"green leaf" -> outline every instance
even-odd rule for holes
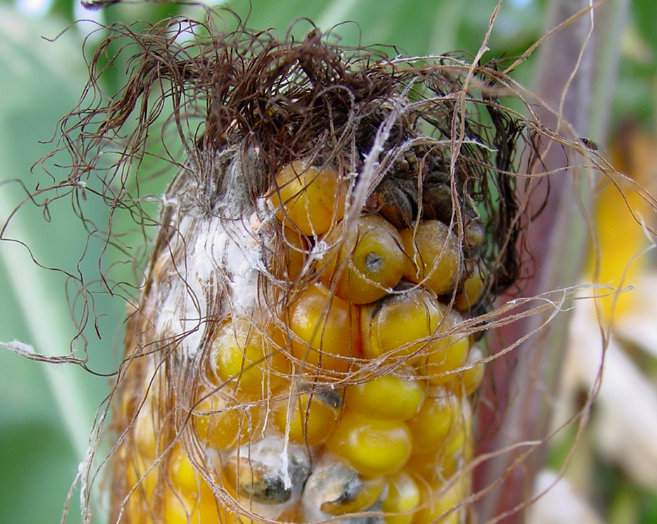
[[[657,31],[655,31],[655,22],[657,19],[657,3],[653,0],[633,0],[633,21],[645,42],[651,47],[653,54],[657,53]]]
[[[5,498],[0,499],[0,522],[27,523],[59,521],[66,492],[74,477],[87,446],[91,424],[100,401],[108,392],[108,381],[73,366],[38,364],[0,349],[0,368],[4,371],[0,387],[0,439],[4,453],[0,458],[0,484]],[[47,185],[53,181],[40,170],[30,174],[30,165],[54,148],[54,144],[40,144],[38,140],[49,140],[53,135],[58,119],[75,105],[87,75],[80,50],[81,40],[76,30],[68,31],[52,43],[40,36],[56,36],[63,28],[61,22],[27,19],[11,9],[0,8],[0,71],[0,89],[3,99],[0,109],[0,220],[3,224],[11,212],[26,196],[20,185],[10,181],[18,179],[28,188]],[[75,332],[65,293],[65,285],[72,283],[62,273],[38,268],[25,248],[15,243],[0,241],[0,341],[21,340],[47,355],[66,355]],[[94,275],[98,274],[95,263],[101,244],[96,238],[89,243],[87,256],[80,261],[87,234],[74,214],[70,199],[63,199],[50,205],[52,220],[46,222],[42,210],[27,202],[11,222],[4,236],[24,241],[42,264],[85,274],[92,290]],[[91,324],[83,331],[89,342],[90,367],[103,371],[115,369],[117,358],[111,347],[120,340],[122,306],[99,296],[95,306],[99,317],[102,340],[95,333],[97,327]],[[101,226],[106,216],[104,208],[90,199],[83,207],[88,218]],[[54,169],[55,164],[68,162],[65,157],[55,156],[48,164],[55,176],[66,177],[66,170]],[[75,498],[70,522],[78,522]]]

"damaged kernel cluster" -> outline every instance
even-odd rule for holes
[[[471,396],[483,378],[483,354],[461,327],[463,318],[484,294],[484,278],[477,269],[467,267],[463,246],[465,235],[457,233],[456,223],[421,217],[404,228],[380,206],[371,206],[353,220],[348,219],[349,177],[330,166],[296,160],[278,169],[273,186],[263,196],[272,215],[273,234],[282,240],[268,258],[267,268],[280,296],[275,307],[228,313],[213,331],[202,360],[203,380],[194,389],[190,408],[178,434],[159,433],[163,408],[155,386],[139,410],[123,399],[135,422],[128,429],[135,445],[126,458],[127,498],[123,519],[125,523],[302,522],[318,521],[407,523],[460,522],[466,510],[458,506],[471,490],[468,465],[473,453]]]

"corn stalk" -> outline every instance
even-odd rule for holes
[[[530,337],[515,350],[494,361],[490,370],[488,390],[484,392],[480,416],[481,452],[492,452],[492,457],[476,471],[476,487],[483,492],[478,506],[481,522],[523,522],[524,509],[533,497],[534,481],[543,464],[549,441],[546,437],[550,426],[553,400],[558,387],[570,314],[562,310],[544,329],[539,328],[552,313],[527,317],[501,329],[490,338],[496,352],[525,337]],[[619,44],[628,4],[627,0],[610,0],[602,5],[585,0],[554,0],[550,7],[547,30],[562,26],[541,45],[535,91],[551,110],[542,109],[538,114],[545,127],[567,133],[565,122],[580,136],[599,142],[605,139],[610,103],[616,74]],[[592,203],[592,179],[587,169],[571,167],[583,160],[543,141],[544,165],[538,169],[555,174],[549,175],[549,193],[542,213],[527,232],[527,247],[532,256],[533,274],[524,284],[521,294],[528,297],[577,284],[589,241],[586,217]],[[543,191],[527,193],[530,211],[536,211],[547,195]]]

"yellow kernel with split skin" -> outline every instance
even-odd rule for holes
[[[320,394],[302,393],[294,396],[291,402],[286,399],[281,401],[274,407],[273,420],[277,429],[284,434],[289,422],[289,439],[295,442],[305,443],[311,446],[323,444],[330,436],[338,420],[338,410],[326,402]],[[290,407],[293,411],[288,420],[288,411]]]
[[[450,292],[456,287],[461,271],[461,265],[460,246],[456,237],[449,227],[437,220],[422,221],[416,228],[409,228],[401,231],[402,240],[408,259],[404,276],[409,280],[416,283],[420,283],[440,295]]]
[[[415,510],[420,504],[421,493],[417,483],[407,472],[403,471],[389,479],[387,484],[388,490],[387,495],[382,504],[382,511],[386,514],[384,518],[385,524],[410,524],[413,522]]]
[[[338,296],[355,304],[371,303],[381,298],[400,282],[406,263],[406,256],[401,246],[401,238],[397,230],[381,216],[370,215],[359,218],[358,223],[345,234],[344,227],[336,228],[324,241],[334,246],[319,264],[322,282],[329,287],[335,286],[335,291]]]
[[[394,474],[402,469],[410,456],[412,447],[411,433],[405,423],[397,421],[377,419],[354,413],[345,413],[327,444],[328,449],[335,454],[345,459],[360,473],[366,476],[377,476]]]
[[[307,236],[324,234],[343,217],[345,200],[348,185],[333,168],[309,166],[305,161],[295,161],[282,167],[276,175],[274,188],[270,193],[269,201],[275,210],[277,219],[289,228],[296,229]]]
[[[259,331],[259,327],[247,319],[236,319],[225,322],[220,328],[212,343],[211,357],[216,375],[224,382],[229,383],[234,386],[237,392],[250,396],[263,396],[284,386],[287,382],[286,378],[290,372],[290,362],[283,352],[277,349],[273,343],[269,343],[266,335]]]
[[[364,355],[369,358],[376,358],[387,353],[391,353],[398,357],[403,358],[421,352],[429,351],[434,342],[430,338],[438,335],[443,323],[444,308],[430,292],[418,288],[387,297],[379,302],[361,308],[362,343]]]
[[[412,372],[408,371],[410,378],[391,375],[384,375],[363,383],[350,386],[346,389],[345,402],[347,409],[377,418],[396,420],[408,420],[417,414],[425,398],[425,391],[422,384],[413,378]]]
[[[299,360],[324,369],[339,371],[347,371],[352,364],[351,360],[358,355],[358,310],[340,298],[332,295],[326,287],[320,284],[315,284],[302,292],[289,308],[287,321],[291,330],[296,337],[291,337],[291,347],[293,355]]]

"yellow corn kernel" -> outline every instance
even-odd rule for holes
[[[177,493],[183,494],[190,497],[194,497],[196,493],[200,493],[201,485],[205,482],[197,471],[184,449],[179,445],[174,448],[169,459],[168,468],[169,477]]]
[[[466,465],[471,460],[473,452],[472,429],[472,411],[468,402],[464,400],[461,403],[461,412],[448,437],[445,442],[444,446],[440,451],[440,473],[442,479],[449,478]]]
[[[413,453],[417,455],[427,455],[436,453],[442,448],[460,415],[460,404],[457,397],[445,391],[437,396],[426,399],[418,414],[408,422],[413,441]]]
[[[463,366],[467,359],[470,346],[470,340],[469,336],[456,334],[439,338],[430,344],[430,349],[423,360],[423,375],[428,378],[432,384],[440,385],[452,379],[454,375],[448,373]],[[441,304],[443,312],[442,330],[452,330],[462,321],[462,317],[455,311],[448,311],[447,307]]]
[[[479,301],[485,290],[485,282],[479,268],[475,268],[473,272],[464,280],[461,291],[458,294],[455,299],[455,308],[461,312],[465,312],[471,309]]]
[[[203,483],[197,493],[192,496],[187,496],[179,492],[167,489],[164,495],[164,518],[163,522],[166,524],[205,524],[220,523],[220,517],[217,504],[211,490],[207,484]]]
[[[399,357],[407,357],[415,353],[428,351],[434,342],[429,339],[437,335],[443,326],[444,308],[429,291],[421,289],[415,289],[396,295],[390,296],[377,303],[363,307],[361,311],[361,321],[363,352],[367,358],[376,358],[387,353],[391,353]]]
[[[216,375],[223,381],[234,384],[238,393],[242,393],[248,396],[261,396],[281,388],[287,383],[286,379],[290,371],[290,364],[288,358],[272,344],[268,343],[267,339],[248,319],[236,319],[222,324],[212,344],[211,357]]]
[[[282,243],[279,252],[273,254],[273,259],[270,264],[272,273],[276,278],[290,282],[294,282],[302,273],[310,247],[308,240],[303,235],[296,231],[285,227],[282,230]]]
[[[276,176],[276,185],[270,196],[270,203],[276,210],[276,215],[279,221],[291,228],[296,229],[305,235],[320,235],[326,232],[341,219],[344,213],[344,207],[347,185],[333,168],[321,168],[310,166],[304,161],[294,161],[280,169]]]
[[[148,506],[144,506],[144,500],[136,494],[133,494],[128,500],[125,512],[125,522],[132,524],[155,524],[151,516],[154,513],[152,508]]]
[[[419,487],[413,478],[406,472],[402,471],[388,480],[387,486],[388,488],[387,495],[382,504],[382,511],[386,514],[384,520],[386,524],[411,524],[414,517],[414,510],[419,506],[421,497]]]
[[[144,403],[136,417],[133,428],[133,435],[135,440],[136,448],[140,456],[146,459],[152,460],[157,456],[158,450],[158,439],[155,432],[154,423],[154,414],[150,403]]]
[[[413,520],[413,524],[431,524],[435,523],[446,524],[459,524],[464,521],[465,515],[465,508],[461,507],[462,502],[468,494],[469,488],[469,481],[464,477],[460,477],[449,481],[449,483],[444,484],[420,483],[421,498],[420,509]]]
[[[128,462],[126,470],[126,476],[129,488],[137,487],[133,497],[137,498],[139,493],[148,498],[152,497],[158,482],[158,465],[152,463],[148,463],[138,456],[134,456]]]
[[[358,313],[357,309],[338,297],[333,296],[325,286],[316,284],[303,291],[289,309],[288,323],[291,330],[301,341],[292,338],[291,343],[293,355],[300,360],[322,368],[337,371],[347,371],[351,364],[351,359],[357,355],[358,335]]]
[[[484,356],[480,348],[475,346],[471,350],[465,365],[469,367],[460,373],[449,376],[449,380],[444,381],[444,387],[448,388],[453,392],[459,395],[468,396],[476,392],[483,380],[485,371]]]
[[[421,383],[413,378],[390,375],[383,375],[366,382],[346,387],[345,400],[346,409],[354,411],[377,418],[396,420],[408,420],[417,414],[425,398],[425,390]],[[412,372],[408,371],[410,377],[412,377]]]
[[[411,454],[412,444],[411,432],[405,423],[397,421],[377,419],[354,413],[345,413],[327,444],[328,449],[335,454],[344,458],[360,473],[366,476],[376,476],[393,474],[402,469]]]
[[[355,304],[363,304],[373,302],[381,298],[400,282],[407,260],[401,246],[401,238],[397,230],[382,217],[374,215],[361,217],[356,226],[345,235],[343,228],[336,229],[324,240],[330,245],[337,244],[320,262],[321,279],[324,284],[331,288],[334,284],[337,295]],[[336,271],[341,272],[335,283]]]
[[[289,422],[289,436],[290,440],[313,446],[323,444],[330,436],[338,420],[338,410],[323,399],[321,394],[302,393],[295,396],[290,402],[286,399],[281,401],[274,407],[273,418],[274,424],[281,433],[285,433]],[[290,406],[293,411],[288,421],[288,410]]]
[[[262,430],[263,417],[260,407],[254,406],[246,408],[239,403],[231,400],[220,391],[200,400],[201,401],[194,407],[192,419],[193,427],[199,439],[208,446],[220,450],[226,450],[242,444],[250,440]]]
[[[460,248],[456,237],[445,224],[437,220],[422,221],[416,228],[410,228],[400,231],[404,248],[408,256],[408,262],[403,276],[414,283],[420,283],[440,295],[450,292],[455,288],[460,276],[461,261]]]

